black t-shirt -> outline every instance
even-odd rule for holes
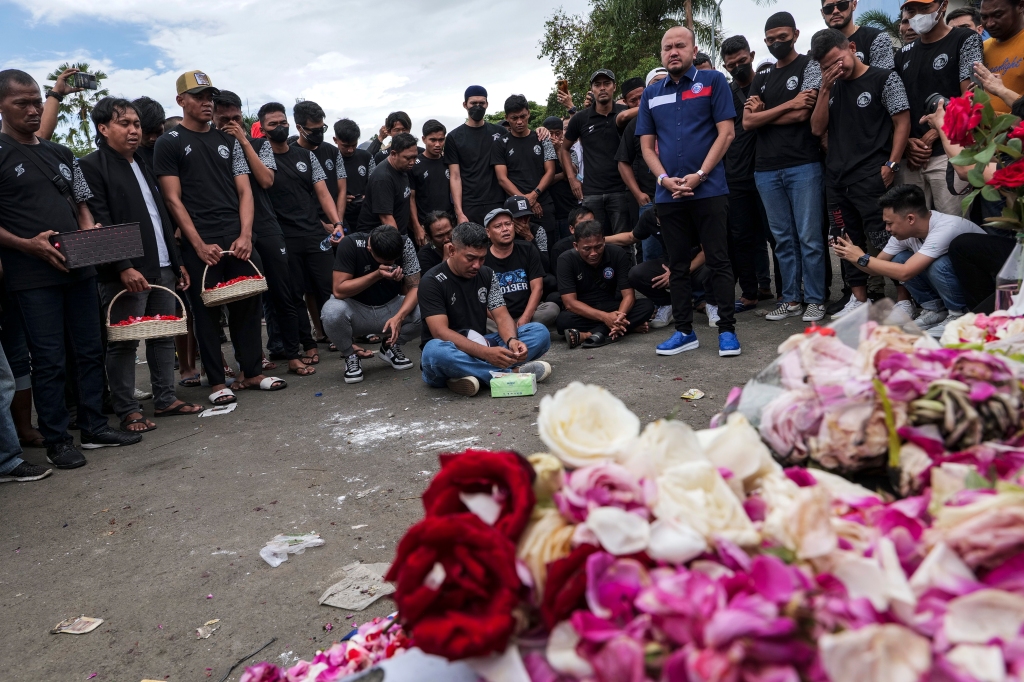
[[[549,138],[541,144],[534,130],[524,137],[516,137],[509,133],[495,141],[491,149],[491,166],[505,166],[508,179],[515,185],[523,196],[537,188],[545,172],[545,163],[556,159],[556,152]],[[546,190],[541,197],[547,197]]]
[[[152,171],[154,164],[154,147],[148,147],[141,145],[136,149],[136,154],[141,158],[148,168]]]
[[[563,253],[559,258],[557,268],[558,289],[560,294],[575,294],[580,302],[600,309],[611,303],[617,304],[621,299],[621,290],[632,288],[628,281],[628,273],[630,266],[629,258],[624,249],[607,243],[601,260],[597,266],[588,265],[575,249]]]
[[[254,207],[253,232],[254,236],[272,236],[281,235],[282,231],[269,196],[266,190],[260,186],[254,175],[250,173],[250,183],[253,196]],[[277,171],[276,160],[269,140],[265,138],[250,138],[249,141],[260,160],[265,166],[271,170]]]
[[[619,147],[621,137],[615,122],[616,115],[627,108],[624,104],[614,104],[610,113],[605,116],[598,113],[594,107],[584,109],[575,114],[569,122],[565,131],[565,141],[570,145],[580,139],[583,149],[583,158],[584,178],[582,183],[584,196],[628,191],[619,173],[615,157]]]
[[[651,172],[643,157],[639,138],[635,133],[638,120],[635,116],[627,125],[623,132],[618,150],[615,157],[615,161],[624,162],[630,164],[640,190],[653,201],[657,185],[656,178]]]
[[[278,220],[285,237],[289,239],[311,237],[323,238],[327,236],[318,216],[317,210],[319,203],[314,190],[314,185],[325,180],[325,173],[314,153],[295,144],[286,153],[274,155],[277,166],[274,183],[268,192]]]
[[[390,162],[386,161],[375,168],[366,187],[364,200],[357,225],[357,231],[368,232],[382,223],[378,215],[392,215],[401,234],[408,234],[410,218],[410,201],[411,189],[408,174],[394,169]]]
[[[820,140],[812,134],[809,121],[781,125],[769,124],[756,129],[757,136],[755,170],[762,171],[784,169],[820,161]],[[767,110],[789,102],[802,92],[808,90],[819,90],[821,82],[821,72],[819,64],[806,55],[798,55],[794,61],[781,69],[772,64],[765,66],[756,73],[750,91],[760,96]]]
[[[841,188],[880,173],[881,167],[888,161],[892,150],[893,116],[909,108],[902,81],[894,71],[869,66],[867,71],[855,80],[838,80],[832,86],[829,104],[828,147],[825,169],[826,184],[832,187]]]
[[[421,247],[417,253],[421,272],[426,272],[441,263],[443,259],[442,254],[429,240],[425,245]]]
[[[572,235],[558,240],[550,247],[550,272],[557,274],[557,268],[558,258],[567,251],[574,249],[574,238]]]
[[[486,336],[487,311],[506,306],[496,276],[489,267],[483,266],[473,278],[465,278],[455,275],[445,261],[423,275],[419,288],[418,300],[422,319],[421,334],[421,349],[433,338],[426,320],[430,316],[447,315],[449,329],[462,333],[471,330]]]
[[[974,62],[983,62],[983,51],[981,38],[975,31],[965,28],[951,28],[948,34],[940,40],[925,44],[919,39],[903,47],[897,58],[899,73],[903,81],[910,105],[911,128],[909,137],[920,138],[931,128],[919,122],[926,113],[925,106],[927,98],[935,92],[949,99],[961,96],[961,82],[971,77]],[[944,154],[941,142],[937,139],[933,145],[932,156]]]
[[[84,203],[93,196],[73,154],[64,146],[40,138],[38,145],[24,145],[25,153],[5,141],[0,141],[0,226],[17,237],[30,239],[42,232],[52,230],[63,233],[77,231],[79,227],[77,216],[51,179],[52,176],[44,174],[26,155],[31,153],[56,175],[60,174],[70,187],[76,203]],[[5,284],[8,290],[15,291],[69,283],[96,274],[93,268],[84,268],[67,273],[57,270],[43,260],[14,249],[0,248],[0,260],[3,264]]]
[[[417,219],[424,225],[427,213],[436,210],[441,210],[451,213],[453,209],[450,191],[450,173],[445,158],[431,159],[420,153],[413,168],[409,173],[412,190],[416,193]]]
[[[390,148],[386,149],[379,149],[373,156],[373,160],[375,165],[379,165],[383,163],[388,157],[390,153]],[[420,155],[425,151],[423,147],[417,146],[417,150]]]
[[[561,220],[567,219],[569,214],[579,203],[572,191],[567,179],[563,178],[560,180],[553,182],[547,191],[554,204],[555,210],[555,218]],[[556,164],[555,171],[556,175],[563,173],[564,171],[559,160],[556,157],[555,164]]]
[[[895,69],[894,53],[894,46],[888,34],[877,28],[869,26],[859,26],[857,30],[849,37],[849,41],[856,44],[856,55],[867,65],[890,70]]]
[[[641,242],[646,239],[653,236],[661,243],[664,249],[664,241],[661,232],[661,228],[655,210],[648,210],[641,215],[632,231],[634,238]]]
[[[197,132],[180,125],[158,138],[154,152],[154,168],[156,176],[175,176],[179,178],[181,189],[181,200],[201,238],[207,240],[239,236],[241,229],[238,195],[234,180],[235,176],[251,173],[238,140],[219,130],[210,128],[207,132]]]
[[[507,135],[506,129],[501,126],[486,122],[481,127],[471,127],[463,124],[451,131],[446,138],[444,160],[448,165],[459,164],[462,187],[462,206],[476,206],[497,205],[504,202],[506,195],[498,183],[491,164],[491,147],[495,141]]]
[[[357,148],[351,157],[342,157],[343,166],[347,176],[346,192],[357,199],[348,204],[344,218],[349,228],[354,230],[361,211],[362,201],[369,178],[376,166],[371,155],[366,150]]]
[[[379,268],[380,264],[373,256],[367,247],[368,233],[357,233],[349,235],[338,243],[334,266],[334,271],[347,273],[356,278],[362,277]],[[403,282],[382,279],[352,297],[356,301],[368,306],[379,306],[384,305],[403,293]],[[408,237],[404,237],[403,254],[395,264],[402,268],[404,277],[415,275],[421,271],[413,243]]]
[[[507,258],[499,259],[489,249],[484,264],[493,270],[498,281],[506,305],[511,316],[516,320],[522,315],[529,301],[531,292],[529,283],[535,279],[542,278],[545,274],[540,255],[537,249],[527,242],[516,240],[513,244],[513,250]]]
[[[742,123],[745,103],[749,95],[752,83],[745,88],[741,86],[734,80],[730,85],[733,97],[733,103],[737,115],[734,121],[734,128],[735,138],[726,153],[725,160],[726,179],[730,191],[745,190],[755,190],[754,178],[757,140],[757,130],[745,130]]]
[[[325,175],[326,185],[336,206],[339,192],[338,180],[346,177],[345,167],[344,163],[339,163],[341,157],[337,147],[327,142],[323,142],[314,150],[310,150],[317,159]],[[329,224],[332,222],[323,211],[318,201],[316,207],[318,219]],[[291,145],[303,149],[296,140]]]

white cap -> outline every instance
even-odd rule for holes
[[[667,69],[663,67],[658,67],[651,70],[647,75],[645,79],[645,86],[649,86],[656,77],[663,74],[668,75]]]

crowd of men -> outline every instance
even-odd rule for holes
[[[280,391],[288,382],[267,373],[281,362],[297,377],[315,374],[322,343],[343,356],[345,383],[364,381],[363,360],[377,356],[397,371],[414,368],[402,348],[418,337],[423,382],[471,397],[500,370],[546,379],[553,369],[543,359],[555,330],[570,348],[607,346],[629,333],[675,326],[655,352],[671,356],[699,347],[693,314],[700,311],[717,331],[720,356],[740,355],[736,316],[771,300],[766,320],[839,318],[884,295],[884,277],[896,284],[898,308],[932,335],[971,308],[985,309],[997,270],[1014,244],[1011,235],[977,226],[1002,207],[982,200],[962,216],[967,170],[948,164],[960,151],[942,133],[944,102],[980,85],[992,94],[998,111],[1021,113],[1024,88],[1024,0],[982,0],[980,8],[945,13],[947,0],[904,2],[899,49],[886,33],[853,22],[856,0],[821,0],[825,28],[813,34],[807,55],[794,49],[800,33],[789,12],[774,13],[765,24],[764,42],[774,61],[759,62],[745,36],[730,36],[720,48],[728,80],[697,47],[688,28],[672,28],[662,38],[660,68],[620,83],[608,68],[595,70],[582,108],[561,88],[557,98],[569,112],[531,128],[529,103],[521,94],[505,98],[501,125],[484,120],[490,104],[486,88],[473,84],[464,91],[465,123],[450,131],[436,119],[424,122],[417,139],[409,115],[394,111],[367,146],[356,123],[344,118],[329,125],[322,107],[311,101],[263,104],[252,127],[245,126],[241,99],[198,70],[181,74],[175,88],[181,115],[169,118],[153,99],[103,98],[92,111],[98,149],[80,160],[50,140],[72,68],[45,93],[27,72],[0,70],[0,260],[3,270],[0,370],[0,482],[38,480],[51,470],[21,460],[22,447],[44,447],[54,468],[75,468],[86,463],[69,430],[79,429],[81,449],[134,445],[165,416],[194,415],[204,408],[176,397],[175,386],[208,386],[213,407],[230,406],[239,390]],[[134,381],[138,341],[106,341],[100,320],[179,315],[174,289],[184,292],[190,333],[146,341],[154,419],[145,417]],[[138,222],[144,255],[95,267],[70,269],[50,238],[61,233]],[[203,304],[204,289],[264,277],[268,292],[214,307]],[[832,301],[830,246],[842,261],[843,293]],[[221,354],[228,326],[235,366]]]

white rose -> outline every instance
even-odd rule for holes
[[[902,626],[893,624],[872,624],[859,629],[824,635],[819,639],[819,648],[822,664],[832,682],[917,682],[923,674],[931,668],[932,659],[929,640]]]
[[[617,461],[630,471],[635,477],[654,479],[672,466],[690,461],[699,461],[705,458],[697,435],[689,425],[681,421],[660,419],[647,424],[640,436],[624,446],[617,456]]]
[[[715,467],[709,462],[696,461],[673,466],[657,478],[658,498],[653,510],[657,518],[671,519],[690,526],[709,541],[713,541],[715,535],[720,535],[741,546],[751,546],[759,543],[760,536],[736,497]]]
[[[651,528],[647,520],[638,515],[616,507],[598,507],[590,511],[584,525],[593,533],[601,547],[610,553],[617,556],[633,554],[645,550],[650,542]]]
[[[553,454],[568,466],[579,467],[613,460],[623,447],[638,436],[640,429],[640,421],[621,401],[602,387],[574,382],[552,395],[544,397],[540,402],[538,421],[539,436]]]
[[[800,487],[783,473],[779,472],[761,478],[760,494],[768,508],[762,528],[764,534],[775,539],[792,551],[801,559],[811,559],[824,556],[835,550],[838,545],[838,538],[832,523],[831,498],[827,489],[821,485]]]
[[[1016,639],[1024,622],[1024,596],[996,589],[983,589],[954,599],[949,602],[943,623],[945,634],[951,643],[985,644],[997,637],[1004,642],[1011,642]]]

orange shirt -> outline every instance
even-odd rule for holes
[[[1011,90],[1024,96],[1024,29],[1008,40],[999,42],[994,38],[990,38],[984,42],[984,62],[987,68],[994,73],[1001,75],[1003,84]],[[1009,113],[1009,106],[997,97],[992,97],[992,103],[994,110],[998,113]]]

